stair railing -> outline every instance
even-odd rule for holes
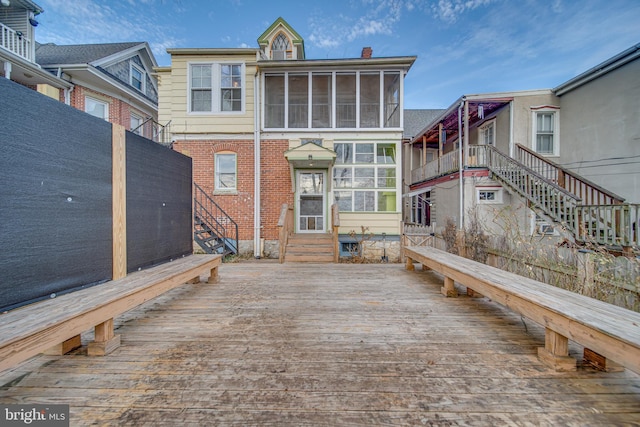
[[[515,190],[532,204],[540,209],[553,220],[562,224],[574,233],[578,229],[574,216],[576,206],[581,202],[579,198],[516,160],[502,153],[491,146],[486,146],[488,153],[488,167],[492,174]]]
[[[294,227],[294,223],[293,208],[286,203],[281,206],[281,211],[278,223],[279,231],[279,262],[282,263],[284,262],[285,255],[289,237],[293,232]]]
[[[563,188],[580,198],[585,205],[607,205],[622,204],[625,199],[609,191],[544,157],[528,148],[520,144],[516,144],[516,160],[545,178],[556,183]]]
[[[340,255],[339,240],[339,233],[340,221],[339,208],[337,203],[331,204],[332,228],[332,234],[334,257],[334,263],[338,263]]]
[[[219,246],[224,256],[231,254],[238,254],[238,225],[199,185],[194,183],[194,223],[196,227],[194,231],[194,238],[203,249],[208,252],[215,252]],[[197,230],[199,226],[208,233],[218,244],[212,245],[208,244],[197,235]]]

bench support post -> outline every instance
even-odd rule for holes
[[[597,369],[607,372],[622,372],[625,368],[621,365],[599,354],[592,350],[585,347],[583,353],[583,357],[585,362]]]
[[[207,283],[211,284],[219,282],[218,281],[218,266],[215,267],[210,269],[210,273]]]
[[[448,277],[444,277],[444,285],[441,289],[441,292],[444,296],[449,297],[457,297],[458,295],[457,291],[455,288],[454,284],[454,280]]]
[[[120,346],[121,339],[120,335],[114,335],[114,324],[113,318],[95,326],[95,341],[90,343],[88,347],[88,356],[103,356],[108,354]]]
[[[410,271],[414,271],[415,269],[415,267],[413,261],[410,257],[406,257],[406,264],[405,266],[406,270]]]
[[[576,360],[568,355],[568,338],[548,328],[545,328],[545,347],[538,348],[538,357],[544,364],[559,372],[572,371],[576,371]]]
[[[81,335],[77,335],[67,340],[52,347],[44,352],[44,354],[49,355],[63,355],[68,353],[71,351],[81,347]]]

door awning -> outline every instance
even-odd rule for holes
[[[301,169],[327,169],[333,165],[335,161],[336,155],[335,151],[325,148],[313,143],[307,143],[285,151],[284,156],[294,168]]]

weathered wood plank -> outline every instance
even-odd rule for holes
[[[563,337],[576,341],[636,372],[640,372],[640,313],[635,312],[532,280],[524,277],[432,248],[406,247],[404,255],[414,260],[427,265],[445,276],[445,282],[454,280],[468,287],[531,319]],[[566,363],[556,364],[557,358],[547,357],[550,353],[543,349],[539,355],[548,362],[554,360],[554,366],[566,366]]]
[[[41,356],[44,365],[35,363],[40,357],[12,370],[10,377],[1,375],[0,403],[34,402],[70,404],[72,425],[417,425],[633,425],[640,420],[640,377],[631,371],[604,373],[579,363],[576,372],[558,373],[539,363],[535,350],[544,344],[546,329],[486,298],[443,299],[440,294],[441,276],[432,272],[406,272],[401,265],[299,265],[253,262],[222,265],[219,285],[178,287],[115,318],[115,333],[122,335],[122,345],[107,358],[86,357],[86,343],[93,339],[93,331],[82,334],[83,347],[65,357]],[[568,353],[582,355],[583,348],[569,341]]]

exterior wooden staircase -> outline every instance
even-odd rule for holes
[[[314,234],[310,233],[308,234],[293,234],[289,236],[284,257],[285,262],[305,262],[330,263],[334,263],[334,245],[332,235],[327,233],[322,233]]]

